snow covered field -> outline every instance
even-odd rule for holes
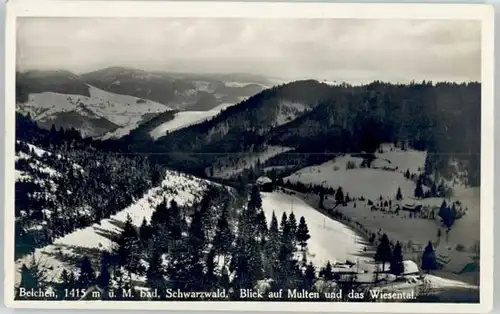
[[[29,113],[34,121],[49,122],[57,117],[58,114],[66,112],[76,112],[82,116],[95,119],[103,118],[121,127],[115,132],[106,135],[106,138],[119,137],[128,134],[129,131],[137,127],[145,114],[150,113],[160,113],[171,109],[165,105],[131,96],[117,94],[101,90],[95,87],[89,85],[90,97],[79,95],[62,94],[53,92],[33,93],[29,95],[29,100],[25,103],[17,105],[19,111],[25,114]]]
[[[445,201],[449,204],[455,201],[460,201],[468,213],[460,219],[456,220],[447,237],[439,219],[410,218],[408,212],[403,211],[398,215],[381,211],[373,211],[366,201],[349,202],[346,206],[339,206],[335,209],[372,232],[386,233],[391,240],[400,241],[405,245],[422,248],[430,241],[439,245],[436,249],[437,253],[449,257],[450,261],[443,269],[457,273],[474,257],[473,246],[479,242],[480,232],[479,189],[454,186],[453,196]],[[414,199],[415,182],[404,177],[403,173],[408,169],[413,173],[420,173],[424,168],[426,153],[413,150],[402,151],[390,145],[383,145],[384,152],[375,154],[377,158],[373,163],[371,168],[360,168],[361,159],[346,155],[316,166],[304,168],[285,178],[284,181],[318,184],[335,189],[341,186],[345,194],[349,193],[349,197],[362,197],[375,201],[381,196],[385,199],[392,199],[393,205],[398,204],[414,203],[437,208],[442,204],[443,198]],[[327,209],[335,207],[333,197],[325,200],[324,204]],[[400,202],[395,200],[398,187],[401,188],[403,198]],[[421,250],[413,254],[407,253],[408,258],[417,259],[421,256]],[[356,168],[347,170],[348,162]],[[441,237],[438,237],[438,229],[441,229]],[[318,197],[315,202],[319,201]]]
[[[308,242],[308,250],[307,259],[318,266],[317,271],[329,261],[333,264],[347,261],[358,263],[354,270],[366,271],[366,273],[357,274],[358,280],[372,281],[374,277],[373,273],[374,269],[373,257],[363,251],[365,247],[369,253],[369,248],[366,243],[357,233],[347,226],[324,215],[312,207],[302,199],[296,196],[278,192],[262,193],[263,209],[266,215],[267,220],[270,221],[273,210],[279,222],[284,211],[288,216],[292,210],[298,221],[302,215],[306,220],[310,232],[311,238]],[[412,289],[425,282],[430,289],[440,289],[453,287],[466,288],[476,288],[472,285],[458,280],[447,279],[434,275],[425,275],[423,280],[411,280],[400,282],[391,282],[383,286],[386,290],[401,291],[408,289]],[[343,272],[342,268],[336,268],[335,271]]]
[[[270,221],[274,210],[279,224],[283,211],[289,216],[292,210],[298,222],[303,215],[310,231],[311,239],[308,243],[308,260],[319,266],[324,266],[328,260],[333,263],[334,261],[343,262],[349,260],[354,262],[358,259],[364,259],[368,260],[370,258],[362,256],[365,245],[363,239],[358,236],[355,232],[343,224],[328,217],[316,210],[304,201],[298,197],[279,192],[274,192],[270,193],[262,193],[263,209],[266,215],[267,220]]]
[[[150,133],[151,137],[155,140],[165,135],[167,131],[169,132],[173,131],[190,126],[195,124],[200,123],[218,114],[225,109],[233,105],[233,103],[223,103],[218,106],[210,110],[206,111],[184,111],[177,113],[173,119],[164,123],[153,129]]]
[[[30,265],[33,259],[40,265],[48,279],[57,281],[63,269],[69,267],[77,267],[79,259],[86,255],[93,255],[99,259],[99,251],[110,250],[114,244],[110,237],[119,234],[128,214],[130,215],[135,226],[139,227],[143,219],[149,220],[155,208],[164,198],[173,199],[180,205],[192,202],[204,189],[206,181],[172,171],[168,171],[165,179],[160,186],[152,189],[141,198],[128,207],[111,217],[91,226],[74,232],[55,240],[53,244],[36,250],[34,255],[28,255],[16,261],[16,273],[15,280],[16,286],[20,281],[20,270],[23,263]]]

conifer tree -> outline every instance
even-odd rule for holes
[[[236,248],[235,254],[233,254],[231,262],[231,270],[234,271],[234,278],[232,282],[232,286],[235,291],[246,288],[253,288],[253,284],[251,276],[250,262],[249,246],[240,234],[237,239]]]
[[[379,244],[376,251],[375,257],[375,261],[382,263],[382,270],[384,273],[385,269],[385,263],[391,261],[392,257],[392,251],[390,246],[390,242],[386,234],[383,234],[383,235]]]
[[[227,291],[229,290],[230,284],[230,280],[228,272],[227,267],[223,267],[221,271],[221,273],[219,281],[219,287],[220,285],[221,289],[225,289]]]
[[[399,275],[403,273],[404,271],[404,267],[402,249],[400,242],[398,241],[395,246],[393,251],[392,256],[390,267],[390,272],[395,275]]]
[[[279,232],[277,219],[274,211],[273,210],[269,230],[271,235],[274,234],[276,234],[276,236]]]
[[[228,221],[228,215],[227,208],[224,208],[220,216],[216,227],[216,231],[215,236],[213,242],[213,247],[214,253],[218,255],[218,256],[222,256],[224,260],[222,264],[225,264],[225,258],[230,252],[234,238],[233,232],[231,230]]]
[[[402,188],[398,187],[396,196],[396,200],[401,201],[403,198],[402,191],[401,193],[401,189]]]
[[[310,236],[307,224],[305,220],[304,216],[301,216],[299,224],[296,235],[297,239],[302,251],[304,252],[307,246],[307,242],[310,238]]]
[[[78,280],[79,285],[83,288],[87,288],[92,284],[95,282],[95,275],[90,261],[88,257],[86,256],[85,255],[80,264],[80,268]]]
[[[443,216],[444,217],[446,216],[447,204],[445,200],[444,199],[441,205],[439,210],[438,215],[440,217],[444,220]]]
[[[430,240],[424,250],[422,257],[422,263],[421,267],[423,271],[424,270],[428,272],[430,272],[430,270],[434,270],[437,269],[437,264],[435,252],[432,245],[431,241]]]
[[[294,239],[297,231],[297,221],[293,211],[292,211],[289,216],[288,218],[288,222],[290,230],[290,234],[292,238],[293,239]]]
[[[283,212],[281,219],[280,226],[280,232],[283,233],[285,229],[285,228],[289,228],[288,224],[288,220],[287,217],[286,212]]]
[[[163,289],[165,286],[165,281],[163,275],[163,267],[162,263],[161,254],[158,250],[153,250],[148,261],[149,264],[146,272],[147,284],[149,288],[153,289]]]
[[[263,210],[260,210],[258,214],[257,215],[257,221],[259,233],[262,240],[264,240],[268,230],[267,229],[267,223],[265,214]]]
[[[277,263],[279,262],[278,258],[278,254],[281,240],[280,239],[280,232],[278,228],[278,224],[276,216],[274,211],[273,211],[270,224],[269,231],[269,238],[266,244],[267,257],[271,262],[269,266],[271,269],[275,269],[278,267]]]
[[[186,262],[187,262],[185,271],[188,278],[187,283],[187,289],[190,291],[200,291],[203,287],[203,283],[198,280],[199,278],[203,278],[203,265],[202,261],[203,253],[207,244],[205,234],[203,223],[203,218],[204,214],[201,210],[197,210],[193,215],[189,229],[187,242],[186,246],[187,246],[188,255],[186,257]]]
[[[339,186],[335,194],[335,198],[337,205],[342,204],[346,201],[345,200],[344,194],[342,189],[343,188]]]
[[[258,185],[253,185],[252,188],[248,204],[248,210],[250,210],[252,214],[256,216],[259,211],[262,210],[262,200],[260,192]]]
[[[100,273],[97,279],[97,283],[99,287],[106,291],[108,290],[110,283],[111,277],[109,272],[110,256],[108,252],[103,252],[101,255]]]
[[[411,175],[410,176],[410,172],[408,168],[405,173],[405,177],[408,179],[410,179]]]
[[[217,286],[217,276],[215,272],[215,254],[214,250],[210,250],[208,254],[207,253],[206,261],[205,266],[206,264],[206,269],[204,279],[205,277],[205,289],[209,290],[212,289]]]
[[[414,192],[414,196],[417,198],[422,198],[424,197],[424,193],[422,185],[422,181],[419,179],[417,182],[416,187]]]
[[[168,226],[168,234],[170,239],[174,241],[181,239],[182,235],[182,228],[185,222],[185,221],[182,216],[181,213],[180,209],[177,203],[173,198],[170,202],[169,215],[170,222]]]
[[[141,243],[143,248],[146,248],[148,241],[151,237],[153,232],[152,232],[151,228],[148,224],[145,218],[144,218],[140,227],[139,231],[139,235]]]
[[[65,269],[61,272],[60,281],[61,281],[59,285],[58,286],[59,294],[59,298],[64,298],[65,296],[68,298],[71,296],[66,296],[66,289],[71,289],[75,287],[75,279],[73,273],[68,271]]]
[[[304,276],[305,282],[306,287],[305,288],[310,291],[313,290],[314,284],[316,277],[316,270],[311,261],[307,266],[305,270]]]
[[[320,278],[321,278],[326,281],[330,281],[334,279],[334,275],[332,270],[332,266],[329,260],[326,265],[320,270],[319,274]]]
[[[31,289],[36,289],[40,286],[41,282],[40,273],[38,269],[38,265],[34,263],[33,263],[29,269],[26,265],[27,264],[23,264],[21,270],[21,276],[20,287],[24,287],[26,290]]]
[[[323,189],[321,189],[319,193],[320,200],[319,201],[319,207],[320,209],[324,209],[324,206],[325,194]]]
[[[123,231],[120,237],[117,242],[118,245],[116,251],[118,262],[120,266],[125,266],[129,273],[136,271],[138,266],[141,253],[140,241],[137,233],[135,228],[132,223],[131,215],[127,215],[127,217]]]
[[[431,191],[430,189],[431,197],[435,197],[439,196],[437,194],[437,186],[435,182],[433,182],[431,186]]]

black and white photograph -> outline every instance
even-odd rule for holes
[[[483,88],[492,82],[483,64],[494,56],[485,47],[488,10],[478,5],[470,7],[472,18],[406,17],[408,10],[401,6],[402,18],[393,15],[370,17],[317,15],[310,19],[303,13],[285,18],[240,14],[231,15],[115,16],[74,16],[15,16],[10,89],[6,110],[12,110],[9,174],[10,202],[6,208],[6,234],[11,238],[6,271],[12,280],[6,287],[16,303],[113,304],[121,302],[127,308],[138,302],[151,304],[196,303],[204,309],[203,301],[217,301],[220,310],[226,304],[286,304],[312,310],[316,303],[331,311],[346,303],[366,304],[392,303],[406,306],[440,304],[478,304],[490,298],[484,279],[484,249],[491,251],[483,232],[492,232],[492,203],[484,191],[492,191],[492,155],[483,156],[493,141],[491,94]],[[251,12],[267,11],[266,4],[254,3]]]

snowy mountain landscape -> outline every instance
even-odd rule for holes
[[[465,21],[304,18],[201,18],[24,18],[16,19],[15,142],[14,170],[11,196],[15,201],[12,221],[14,228],[12,287],[16,301],[113,301],[175,301],[283,302],[314,302],[483,303],[483,285],[481,219],[490,219],[482,201],[483,140],[486,124],[482,125],[481,22]]]
[[[266,90],[236,104],[223,104],[208,111],[177,111],[157,102],[105,91],[87,84],[90,96],[46,92],[29,94],[29,102],[18,104],[16,158],[16,286],[47,286],[66,295],[69,288],[123,291],[132,287],[134,299],[155,290],[175,287],[184,291],[201,291],[215,287],[228,292],[224,298],[239,300],[238,286],[272,292],[280,287],[318,292],[318,300],[350,288],[365,296],[361,300],[374,301],[377,293],[396,292],[415,300],[457,289],[474,299],[478,292],[479,220],[479,188],[470,183],[474,178],[471,160],[456,154],[444,164],[435,150],[422,149],[426,144],[408,139],[383,143],[384,135],[362,139],[366,131],[361,128],[361,141],[352,143],[368,150],[360,153],[330,153],[337,147],[325,139],[322,154],[310,152],[310,142],[319,142],[312,128],[323,128],[319,121],[331,119],[328,104],[308,105],[309,101],[288,93],[299,87],[316,89],[319,100],[345,88],[312,81],[299,81]],[[117,127],[107,133],[89,122],[82,128],[46,127],[63,113],[77,113],[83,116],[82,112],[90,112],[86,117],[103,117]],[[71,299],[88,299],[88,294],[72,291]],[[193,154],[181,150],[188,148],[209,154]],[[148,149],[153,154],[128,154]],[[376,131],[377,126],[367,123],[363,127]],[[173,155],[154,152],[182,151]],[[301,299],[292,293],[284,299]],[[144,117],[160,114],[142,123]],[[102,136],[86,137],[93,132]],[[114,298],[131,298],[122,294]],[[195,255],[190,246],[198,248]]]

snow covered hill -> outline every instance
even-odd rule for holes
[[[23,264],[31,265],[34,260],[43,270],[46,279],[57,282],[64,268],[78,268],[78,261],[85,255],[90,255],[98,258],[101,251],[111,250],[113,245],[113,235],[118,235],[128,215],[132,218],[133,224],[139,227],[143,219],[149,220],[156,206],[165,199],[174,199],[180,206],[194,201],[206,187],[208,182],[191,176],[172,171],[167,171],[165,180],[157,187],[151,189],[140,199],[133,204],[107,219],[103,219],[99,223],[73,232],[55,240],[53,244],[35,250],[35,253],[16,260],[16,285],[20,280],[20,269]]]
[[[235,104],[231,103],[223,103],[212,109],[207,111],[186,111],[178,112],[173,119],[162,124],[150,131],[150,136],[155,140],[163,136],[168,132],[170,132],[202,122],[209,119],[229,107]]]
[[[308,260],[313,262],[316,265],[325,265],[327,261],[334,262],[344,262],[347,260],[354,262],[358,260],[369,260],[369,256],[363,256],[363,250],[366,246],[366,242],[354,231],[341,223],[326,216],[315,209],[299,197],[279,192],[273,192],[271,193],[262,193],[262,199],[263,209],[268,220],[271,219],[273,210],[279,222],[284,212],[288,217],[292,211],[297,218],[298,221],[302,215],[306,219],[311,237],[308,246]]]
[[[335,272],[356,271],[358,282],[369,282],[373,280],[375,268],[373,261],[373,253],[366,240],[352,228],[321,213],[299,196],[280,192],[272,192],[270,193],[262,193],[262,199],[263,209],[269,221],[272,216],[273,210],[279,222],[284,212],[288,217],[292,211],[298,220],[303,215],[307,223],[311,237],[308,243],[307,259],[318,266],[324,266],[328,261],[333,265]],[[415,289],[424,284],[434,291],[442,289],[459,287],[476,289],[475,285],[458,280],[446,279],[436,275],[425,275],[423,279],[411,280],[413,276],[405,277],[406,281],[396,281],[390,280],[388,275],[386,284],[380,284],[380,287],[387,291],[401,291],[411,288]],[[355,263],[354,269],[345,268],[347,261]],[[354,209],[350,206],[345,212]],[[418,265],[416,270],[418,273]]]
[[[26,103],[17,103],[17,110],[23,114],[29,114],[34,121],[44,128],[50,128],[53,124],[57,127],[69,128],[73,127],[82,133],[83,137],[94,137],[102,135],[111,131],[120,130],[117,134],[107,135],[111,137],[128,134],[127,130],[134,129],[143,120],[170,109],[166,106],[152,101],[141,99],[136,97],[111,93],[89,86],[90,96],[64,94],[52,92],[34,93],[30,94]]]
[[[285,182],[321,185],[335,189],[342,187],[343,193],[354,199],[345,206],[336,206],[334,197],[328,195],[324,202],[325,209],[333,209],[352,220],[351,225],[359,224],[370,231],[379,234],[386,233],[392,241],[401,241],[407,257],[418,261],[426,244],[430,241],[434,244],[436,251],[446,259],[444,270],[452,272],[458,272],[477,255],[475,251],[480,239],[480,231],[479,188],[466,188],[461,185],[453,186],[452,197],[439,197],[415,198],[416,180],[405,177],[406,170],[417,175],[423,172],[426,153],[413,150],[402,150],[388,144],[382,146],[383,152],[378,153],[370,168],[361,168],[362,159],[346,155],[316,166],[304,168],[283,179]],[[456,206],[457,210],[464,213],[463,217],[456,219],[449,232],[442,225],[438,213],[444,199],[447,204]],[[396,215],[395,208],[422,206],[422,213],[413,214],[403,209]],[[396,196],[399,187],[402,199],[397,201]],[[390,200],[392,205],[384,207],[382,203]],[[424,185],[423,190],[429,190]],[[319,202],[318,196],[314,202]]]
[[[418,173],[423,169],[425,161],[425,152],[420,152],[412,150],[406,152],[399,150],[387,151],[375,154],[377,158],[372,164],[371,168],[361,168],[362,158],[354,157],[349,155],[341,156],[317,166],[313,166],[304,168],[283,179],[292,183],[299,182],[306,184],[314,184],[335,189],[342,185],[344,192],[348,192],[351,197],[364,197],[372,200],[381,196],[394,198],[399,187],[404,195],[414,195],[415,182],[404,177],[403,173],[408,169],[414,173]]]

